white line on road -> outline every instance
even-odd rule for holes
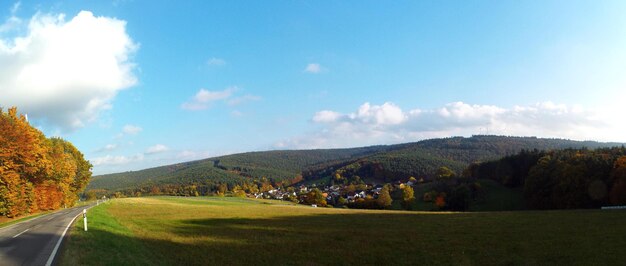
[[[13,238],[15,238],[28,231],[30,229],[27,229],[19,233],[12,237]]]
[[[52,263],[56,254],[65,235],[69,228],[73,223],[74,221],[79,215],[76,215],[70,222],[67,226],[63,232],[61,236],[58,240],[48,260],[47,261],[46,266],[48,266],[52,265]]]
[[[77,217],[79,217],[81,213],[79,213],[73,218],[64,230],[62,234],[58,240],[50,256],[45,265],[46,266],[51,266],[55,256],[58,250],[63,239],[69,228],[73,223]],[[86,209],[89,209],[94,206],[91,206]],[[72,211],[68,211],[68,213],[70,212]]]

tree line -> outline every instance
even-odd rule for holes
[[[14,217],[39,211],[57,209],[64,206],[69,207],[74,205],[78,199],[79,195],[87,185],[92,174],[91,170],[92,166],[84,157],[82,153],[69,142],[59,138],[48,138],[39,130],[31,126],[24,115],[17,112],[17,108],[13,107],[6,112],[0,107],[0,216]]]
[[[626,205],[626,148],[622,147],[591,149],[569,149],[548,151],[524,150],[515,155],[505,157],[499,160],[469,165],[463,175],[475,178],[487,178],[495,180],[508,187],[522,187],[527,205],[534,209],[559,209],[592,208],[609,205]]]

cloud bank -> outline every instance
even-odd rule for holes
[[[618,116],[580,107],[544,102],[528,106],[517,106],[507,108],[490,105],[474,105],[461,102],[449,103],[439,108],[402,110],[398,105],[387,102],[381,105],[363,104],[355,111],[350,113],[342,113],[330,110],[323,110],[314,114],[310,121],[319,126],[319,130],[304,136],[275,143],[278,148],[312,148],[349,147],[366,145],[398,143],[432,138],[481,134],[549,137],[581,140],[624,141],[624,137],[620,135],[624,128]]]
[[[17,106],[21,112],[28,113],[29,117],[42,121],[54,127],[64,130],[70,130],[82,127],[85,123],[96,119],[101,111],[111,108],[111,102],[118,92],[137,83],[137,79],[133,73],[134,65],[130,59],[138,47],[127,34],[125,21],[107,17],[98,17],[87,11],[82,11],[67,21],[64,14],[55,15],[36,13],[22,30],[16,30],[23,21],[12,15],[0,28],[17,31],[14,37],[5,38],[0,31],[0,96],[0,106],[6,107]]]

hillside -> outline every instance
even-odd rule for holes
[[[342,149],[296,150],[253,152],[229,155],[188,162],[136,171],[96,176],[91,180],[88,189],[104,189],[113,190],[166,183],[187,184],[209,180],[215,183],[220,182],[231,183],[248,178],[258,178],[265,177],[278,181],[293,179],[300,175],[302,170],[309,166],[331,161],[340,161],[362,157],[390,149],[388,146],[373,146],[360,148]]]
[[[388,182],[403,179],[412,176],[430,178],[439,167],[446,166],[459,173],[470,163],[496,159],[517,153],[521,150],[547,150],[584,147],[591,148],[621,146],[621,143],[604,143],[588,141],[583,142],[559,139],[548,139],[529,137],[473,136],[469,138],[457,137],[425,140],[412,143],[341,149],[291,150],[252,152],[217,157],[136,171],[97,176],[93,178],[88,188],[93,189],[119,190],[128,188],[145,187],[157,184],[188,184],[208,182],[215,183],[240,183],[247,179],[267,178],[275,183],[292,184],[305,179],[309,181],[333,176],[338,172],[348,178],[358,177],[369,182]]]

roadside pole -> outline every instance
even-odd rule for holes
[[[87,222],[86,209],[83,210],[84,226],[84,231],[87,231],[88,230],[87,226]]]

